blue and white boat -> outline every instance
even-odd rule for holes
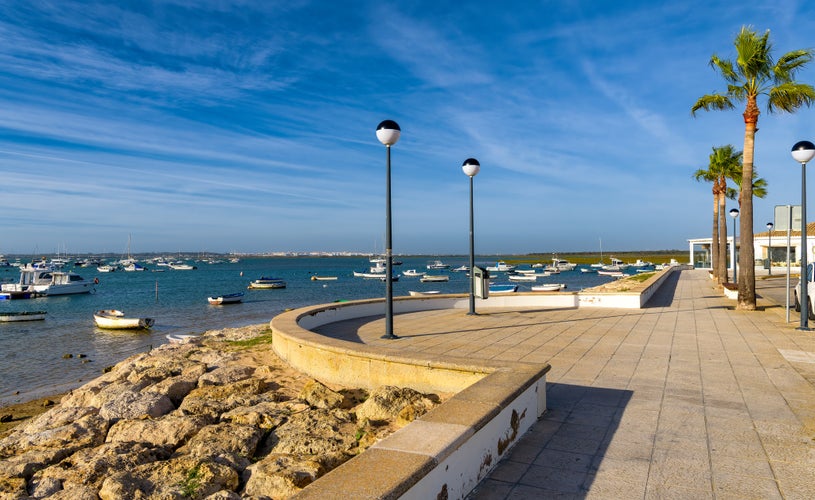
[[[519,285],[513,284],[489,284],[489,294],[500,294],[513,293],[517,291]]]

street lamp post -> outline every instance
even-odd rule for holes
[[[767,222],[766,226],[768,230],[768,275],[772,276],[772,248],[771,243],[772,231],[775,225],[771,222]]]
[[[733,219],[733,239],[732,256],[731,260],[733,277],[733,283],[736,284],[737,283],[736,268],[736,252],[737,248],[736,239],[736,219],[739,214],[739,210],[734,208],[730,210],[729,214]]]
[[[469,158],[462,164],[462,169],[465,175],[469,176],[469,190],[470,194],[469,201],[469,258],[470,276],[469,315],[475,315],[475,275],[474,252],[474,221],[473,198],[473,178],[480,172],[480,163],[475,158]]]
[[[386,265],[386,274],[385,278],[386,288],[386,300],[385,333],[382,337],[384,339],[394,339],[398,338],[393,332],[393,308],[392,239],[391,204],[391,146],[395,144],[400,138],[401,130],[399,126],[395,121],[389,120],[384,120],[377,126],[376,135],[378,140],[387,147],[386,200],[386,239],[385,243]]]
[[[806,211],[806,163],[810,161],[815,155],[815,145],[809,141],[799,141],[792,147],[791,154],[795,161],[800,162],[802,175],[801,179],[801,255],[800,260],[801,264],[800,275],[801,289],[800,293],[801,315],[799,330],[809,330],[808,325],[808,312],[809,308],[808,295],[807,254],[807,234]]]

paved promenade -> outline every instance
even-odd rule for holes
[[[365,318],[324,326],[326,333],[353,341],[399,348],[404,354],[437,355],[550,363],[547,412],[470,496],[475,499],[583,498],[623,499],[654,498],[815,499],[815,333],[795,330],[796,323],[785,325],[783,305],[760,298],[758,312],[734,311],[735,302],[717,292],[705,271],[691,270],[673,274],[643,310],[601,309],[498,310],[485,309],[476,317],[459,310],[428,311],[396,315],[393,325],[398,340],[382,340],[384,318]]]

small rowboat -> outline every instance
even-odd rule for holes
[[[532,291],[559,291],[567,287],[565,284],[553,283],[543,284],[530,287]]]
[[[517,291],[518,285],[512,284],[489,284],[489,294],[500,294],[513,293]]]
[[[94,313],[94,319],[96,324],[99,328],[110,329],[146,329],[152,327],[154,323],[154,319],[150,318],[126,318],[123,312],[118,310],[101,310]]]
[[[12,322],[25,321],[44,320],[47,313],[46,311],[24,311],[22,312],[6,312],[0,313],[0,322]]]
[[[426,291],[409,291],[410,296],[422,296],[437,295],[441,293],[440,291],[434,290],[430,290]]]
[[[421,283],[422,282],[445,282],[449,281],[449,276],[445,275],[425,275],[420,278]]]
[[[316,281],[329,281],[335,280],[339,279],[335,276],[321,276],[313,275],[312,277],[311,275],[311,280]]]
[[[241,302],[244,296],[244,292],[239,292],[213,297],[208,297],[209,304],[214,305],[219,305],[239,303]]]
[[[184,343],[188,341],[193,338],[198,337],[198,335],[184,334],[169,334],[165,336],[170,344],[179,344]]]

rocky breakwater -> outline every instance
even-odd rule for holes
[[[56,406],[27,423],[22,424],[0,441],[0,498],[108,499],[185,498],[286,498],[439,403],[438,397],[389,386],[373,391],[325,386],[286,366],[270,349],[271,335],[265,325],[211,332],[181,344],[169,344],[123,361],[93,381],[70,393]]]

